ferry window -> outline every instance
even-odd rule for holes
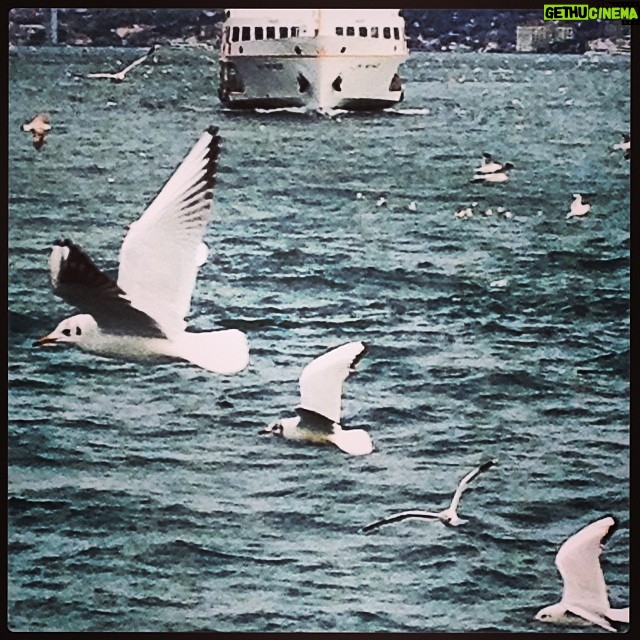
[[[264,32],[263,27],[255,27],[255,39],[258,40],[262,40],[264,37]]]
[[[359,33],[360,37],[367,37],[367,27],[359,27]]]
[[[269,26],[267,27],[266,28],[266,38],[269,39],[275,39],[275,27],[273,26]]]
[[[384,27],[383,30],[383,34],[384,38],[389,39],[391,38],[391,31],[390,27]]]
[[[378,31],[378,27],[371,27],[371,34],[370,34],[372,38],[378,38],[379,36]]]
[[[336,27],[336,35],[341,36],[345,35],[344,34],[344,30],[343,27]]]
[[[250,27],[246,26],[242,26],[242,40],[245,41],[249,41],[251,38],[251,31]]]
[[[299,33],[299,27],[292,27],[291,30],[291,37],[298,37]]]
[[[398,27],[394,27],[394,39],[399,40],[400,38],[400,34],[399,29]]]
[[[234,26],[232,29],[232,41],[236,43],[239,39],[240,34],[240,30],[238,26]]]
[[[288,28],[286,27],[279,27],[279,37],[282,38],[287,38],[288,36]]]
[[[346,31],[346,35],[349,36],[354,36],[355,34],[355,28],[353,27],[347,27]]]

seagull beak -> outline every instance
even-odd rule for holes
[[[52,337],[49,335],[45,335],[32,343],[33,347],[39,346],[40,347],[49,346],[53,345],[57,343],[57,339]]]
[[[258,433],[262,435],[265,434],[270,434],[271,432],[271,430],[267,427],[263,427]]]

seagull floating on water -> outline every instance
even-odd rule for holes
[[[35,149],[39,151],[45,145],[47,135],[51,129],[51,121],[49,113],[41,113],[37,115],[29,122],[24,123],[21,128],[23,131],[32,133],[32,142]]]
[[[620,150],[624,152],[623,156],[625,160],[626,159],[630,159],[630,134],[622,134],[622,142],[613,145],[613,150]]]
[[[366,533],[382,526],[410,518],[433,520],[440,520],[444,525],[455,526],[459,526],[467,521],[458,517],[457,510],[462,494],[472,480],[481,473],[494,466],[496,460],[490,460],[483,463],[465,475],[460,482],[455,492],[450,505],[447,509],[439,512],[434,512],[418,510],[410,510],[397,513],[383,518],[366,525],[360,529],[361,532]]]
[[[506,162],[505,164],[501,165],[499,169],[491,172],[486,171],[484,172],[478,172],[478,169],[471,182],[500,183],[505,182],[509,180],[509,171],[515,167],[512,163]]]
[[[491,154],[487,153],[483,153],[483,159],[480,166],[476,168],[475,173],[477,174],[494,173],[500,171],[504,166],[500,163],[496,162],[493,158]]]
[[[586,526],[564,542],[557,553],[555,562],[564,583],[561,601],[541,609],[535,616],[536,620],[558,624],[579,625],[597,625],[611,632],[617,631],[611,622],[629,622],[629,608],[619,609],[610,608],[606,585],[599,559],[603,548],[603,543],[611,536],[617,525],[613,517],[608,516]]]
[[[387,200],[384,196],[380,196],[376,202],[376,205],[379,207],[387,204]]]
[[[373,452],[373,443],[368,433],[361,429],[344,430],[340,424],[342,390],[344,381],[353,370],[367,349],[362,342],[350,342],[331,350],[312,361],[303,369],[299,382],[301,398],[300,406],[296,409],[297,417],[280,419],[270,424],[259,433],[318,444],[332,443],[345,452],[352,455],[364,455]]]
[[[472,217],[473,215],[473,211],[471,207],[467,207],[461,209],[454,214],[455,217],[459,218]]]
[[[215,373],[229,374],[239,372],[248,365],[249,355],[246,334],[234,329],[202,333],[185,332],[186,322],[199,265],[206,259],[206,247],[202,240],[210,216],[220,144],[217,127],[210,127],[203,134],[140,218],[131,224],[121,247],[119,271],[117,283],[101,271],[78,246],[66,239],[55,241],[49,261],[53,293],[85,312],[62,321],[54,331],[35,342],[33,346],[47,346],[59,343],[71,343],[86,351],[104,356],[135,361],[184,360]]]
[[[134,68],[143,63],[151,56],[154,62],[156,59],[155,54],[160,47],[158,44],[154,44],[143,56],[137,59],[120,71],[113,73],[93,73],[87,74],[87,78],[105,78],[110,80],[113,82],[124,82],[126,74]]]
[[[571,203],[570,212],[566,216],[567,219],[573,217],[580,217],[585,215],[589,212],[591,208],[590,203],[583,200],[581,194],[573,194],[574,201]]]
[[[408,205],[408,209],[413,212],[417,211],[417,205],[416,201],[411,201]]]

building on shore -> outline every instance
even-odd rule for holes
[[[575,36],[574,28],[570,26],[559,25],[553,22],[547,22],[543,24],[530,26],[517,26],[516,33],[516,52],[540,52],[547,51],[552,44],[573,40]]]

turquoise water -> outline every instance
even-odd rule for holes
[[[621,521],[602,558],[613,604],[629,602],[629,163],[610,149],[630,123],[630,66],[626,57],[451,54],[413,54],[404,67],[406,101],[390,112],[326,117],[222,112],[216,99],[216,56],[199,49],[161,50],[157,66],[136,68],[122,85],[84,78],[87,72],[110,70],[136,56],[134,50],[16,49],[9,56],[9,627],[21,631],[475,631],[548,632],[556,629],[533,621],[536,610],[559,599],[562,583],[552,560],[568,535],[608,513]],[[50,291],[47,258],[53,239],[66,236],[84,248],[103,269],[114,274],[123,235],[208,124],[218,124],[224,142],[212,222],[205,238],[212,254],[199,273],[189,325],[197,330],[238,327],[250,336],[252,364],[240,375],[221,378],[185,364],[150,366],[99,359],[73,349],[34,350],[30,344],[75,311]],[[297,379],[304,365],[329,348],[351,340],[364,340],[370,348],[344,389],[345,424],[369,430],[378,448],[370,457],[349,458],[338,450],[263,439],[257,430],[279,416],[290,415],[298,400]],[[459,514],[470,522],[456,529],[410,520],[365,536],[357,528],[399,508],[444,509],[461,475],[488,456],[499,461],[464,494]],[[469,182],[484,150],[516,165],[508,184],[487,186]],[[51,112],[53,129],[43,152],[35,152],[20,124],[43,109]],[[593,211],[583,220],[564,219],[575,191],[589,199]],[[453,213],[475,202],[476,216],[459,220]],[[389,206],[375,207],[381,194]]]

